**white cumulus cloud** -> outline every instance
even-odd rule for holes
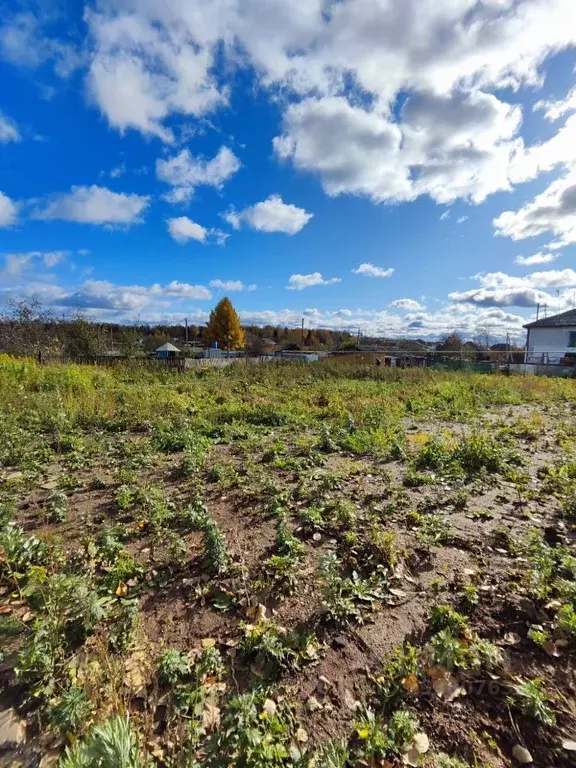
[[[168,219],[168,230],[173,239],[182,244],[186,243],[190,240],[194,240],[200,242],[205,242],[209,233],[208,229],[186,217],[186,216]]]
[[[18,204],[13,201],[6,195],[0,191],[0,228],[8,228],[12,226],[16,223],[19,208]]]
[[[29,11],[16,12],[11,14],[7,11],[3,13],[0,25],[0,57],[14,65],[29,68],[36,68],[50,61],[58,77],[67,78],[82,64],[82,55],[74,44],[57,39],[48,29],[43,26],[44,22],[49,26],[54,17],[49,13],[44,13],[42,18]]]
[[[355,274],[363,275],[376,278],[388,278],[394,273],[395,269],[393,268],[387,268],[385,269],[374,265],[370,263],[363,263],[351,271]]]
[[[251,66],[262,86],[279,86],[298,97],[314,94],[325,96],[343,95],[352,80],[385,112],[400,93],[433,91],[442,95],[459,88],[471,90],[541,84],[543,64],[550,54],[575,45],[576,11],[570,0],[454,0],[442,3],[412,0],[343,0],[328,7],[320,0],[297,3],[292,0],[211,0],[172,0],[167,3],[154,3],[149,0],[116,0],[100,3],[85,15],[91,34],[89,85],[94,97],[111,124],[122,130],[131,127],[169,140],[173,135],[164,122],[173,114],[200,116],[227,102],[228,90],[214,76],[214,66],[222,57],[228,64]]]
[[[159,179],[164,182],[171,185],[172,189],[164,195],[168,202],[175,203],[188,203],[193,194],[195,187],[202,185],[214,187],[220,189],[226,181],[240,169],[241,165],[240,161],[228,147],[222,146],[216,156],[209,160],[202,157],[194,157],[187,148],[167,160],[158,159],[156,163],[156,172]]]
[[[538,303],[545,304],[552,309],[568,308],[572,297],[572,291],[567,290],[576,287],[576,271],[568,268],[563,270],[549,270],[537,272],[521,277],[511,276],[502,272],[482,273],[473,278],[479,281],[480,287],[467,291],[451,292],[448,297],[457,304],[465,303],[483,307],[535,307]],[[549,293],[546,289],[554,289],[554,294]]]
[[[520,88],[542,86],[549,57],[576,45],[576,4],[570,0],[345,0],[327,3],[322,0],[167,0],[94,0],[83,14],[89,36],[81,48],[54,39],[43,19],[28,12],[6,14],[0,25],[0,55],[20,66],[39,66],[50,60],[63,76],[85,61],[87,91],[110,125],[122,132],[132,129],[170,143],[196,129],[194,121],[228,105],[239,68],[253,73],[257,86],[287,97],[277,101],[282,112],[282,128],[274,143],[275,153],[299,169],[315,174],[329,195],[358,194],[376,203],[410,201],[424,195],[445,206],[460,198],[478,204],[488,196],[562,165],[576,163],[576,122],[567,124],[548,140],[527,147],[521,135],[522,109],[515,94]],[[550,121],[567,115],[575,106],[573,90],[563,100],[541,100],[538,106]],[[180,183],[168,180],[171,188],[164,196],[171,202],[188,203],[196,184],[205,182],[184,176]],[[183,171],[189,165],[198,170],[194,157],[180,154],[158,163],[164,173]]]
[[[551,122],[556,121],[566,114],[570,112],[576,111],[576,87],[574,87],[567,95],[564,99],[556,100],[541,100],[536,103],[533,108],[536,111],[543,111],[546,119]]]
[[[341,278],[333,278],[325,279],[320,272],[315,272],[310,274],[294,274],[289,277],[288,284],[286,287],[289,290],[298,290],[298,291],[315,286],[336,284],[341,282]]]
[[[236,292],[247,291],[251,292],[257,290],[257,285],[253,284],[246,285],[241,280],[227,280],[215,279],[210,281],[209,285],[216,290],[219,290],[227,292]]]
[[[548,234],[557,239],[547,247],[554,249],[576,242],[576,167],[564,176],[554,181],[539,195],[516,211],[505,211],[493,221],[497,235],[509,237],[516,241]]]
[[[269,233],[278,232],[293,235],[301,231],[314,216],[304,209],[291,204],[284,203],[280,195],[270,195],[266,200],[248,207],[241,211],[230,210],[223,214],[223,218],[235,229],[239,229],[243,222],[255,230]]]
[[[172,130],[163,125],[163,121],[172,114],[203,115],[226,101],[226,89],[220,90],[210,71],[214,60],[215,52],[211,47],[197,43],[195,26],[200,25],[202,19],[171,19],[170,6],[156,6],[145,2],[136,2],[132,8],[121,0],[115,6],[101,7],[100,11],[88,11],[85,16],[90,29],[93,45],[88,80],[88,89],[93,99],[111,124],[122,132],[130,128],[155,136],[166,142],[171,142],[175,139]],[[200,13],[200,8],[189,7],[191,14]],[[182,14],[186,15],[186,8],[182,5]]]
[[[0,110],[0,144],[2,143],[17,142],[21,140],[21,136],[17,125],[14,120],[6,116]]]
[[[391,307],[405,310],[410,311],[422,311],[426,309],[426,307],[417,301],[409,298],[401,298],[393,301],[390,305]]]
[[[328,195],[353,194],[366,196],[376,203],[409,201],[426,194],[439,203],[448,204],[461,197],[478,203],[494,192],[510,188],[508,169],[514,154],[520,146],[516,137],[521,124],[521,110],[487,93],[458,91],[446,95],[430,92],[411,93],[403,105],[399,120],[395,121],[383,110],[368,109],[353,105],[344,97],[311,98],[289,106],[284,115],[283,133],[274,139],[274,148],[279,158],[290,159],[297,168],[318,174]]]
[[[150,202],[150,197],[134,194],[116,193],[104,187],[93,185],[89,187],[83,186],[72,187],[70,193],[53,196],[44,206],[37,209],[32,213],[33,218],[44,220],[63,220],[86,224],[103,225],[129,225],[142,223],[142,215],[148,207]]]
[[[539,264],[544,264],[551,263],[557,259],[560,255],[558,252],[554,253],[548,252],[539,252],[527,257],[519,256],[515,258],[515,263],[522,266],[531,266]]]

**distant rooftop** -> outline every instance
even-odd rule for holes
[[[576,326],[576,309],[571,309],[571,310],[534,321],[523,326],[524,328],[529,329],[539,327],[553,327]]]
[[[168,342],[167,342],[156,349],[155,352],[179,352],[181,351],[177,347],[172,344]]]

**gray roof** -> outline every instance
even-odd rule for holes
[[[159,347],[154,351],[158,352],[171,351],[176,352],[180,352],[179,348],[168,342]]]
[[[539,327],[557,327],[576,326],[576,309],[572,309],[565,312],[540,319],[522,326],[528,329]]]

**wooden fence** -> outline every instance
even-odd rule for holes
[[[152,357],[106,356],[52,356],[38,355],[37,360],[42,364],[65,363],[111,367],[122,366],[141,367],[154,370],[170,369],[183,372],[189,370],[204,368],[223,368],[235,364],[258,364],[267,361],[272,358],[260,357],[191,358],[181,357],[159,359]]]

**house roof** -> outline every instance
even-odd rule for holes
[[[529,329],[539,327],[557,327],[576,326],[576,309],[571,309],[571,310],[534,321],[523,326],[524,328]]]
[[[179,348],[168,342],[167,342],[156,349],[155,352],[180,352]]]

